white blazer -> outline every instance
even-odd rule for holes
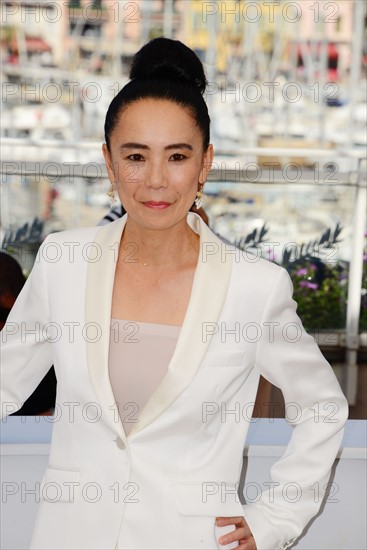
[[[342,438],[348,407],[335,375],[311,336],[306,334],[297,315],[290,278],[283,268],[222,242],[195,213],[189,212],[186,221],[200,237],[200,251],[188,308],[168,370],[137,418],[128,437],[124,432],[109,379],[108,362],[112,294],[118,246],[128,215],[105,226],[66,231],[49,235],[40,247],[34,267],[10,314],[1,335],[1,408],[3,417],[16,411],[34,390],[53,363],[58,381],[55,416],[48,467],[41,482],[39,508],[30,549],[141,550],[213,550],[235,546],[219,544],[218,537],[234,527],[216,527],[215,516],[245,516],[259,550],[286,549],[320,508],[320,500],[314,502],[315,483],[322,495]],[[243,459],[243,452],[260,374],[282,390],[294,431],[284,456],[271,468],[271,482],[258,501],[242,505],[237,494]]]

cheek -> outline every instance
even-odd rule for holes
[[[200,167],[195,164],[197,163],[193,163],[185,166],[172,166],[169,171],[169,180],[171,184],[180,185],[180,189],[184,187],[187,191],[193,187],[196,187],[199,179]]]
[[[144,166],[136,164],[120,161],[118,167],[118,179],[119,183],[132,187],[137,184],[143,179],[144,171]]]

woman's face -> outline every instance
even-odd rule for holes
[[[213,158],[213,147],[209,144],[208,151],[203,151],[202,134],[193,117],[188,110],[168,100],[158,100],[149,98],[132,103],[121,113],[118,121],[110,137],[110,153],[104,143],[103,149],[110,181],[114,184],[124,208],[135,222],[146,228],[162,229],[171,227],[185,219],[194,201],[200,182],[204,183]]]

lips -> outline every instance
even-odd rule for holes
[[[172,204],[164,201],[147,201],[142,203],[144,204],[144,205],[151,208],[165,208],[171,205],[169,204]]]

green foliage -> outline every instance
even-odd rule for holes
[[[324,231],[319,239],[303,243],[299,247],[285,246],[281,263],[287,270],[291,277],[294,289],[294,298],[298,306],[297,311],[307,331],[333,328],[338,329],[345,328],[347,305],[348,271],[349,267],[347,263],[337,259],[336,254],[341,239],[339,239],[342,229],[338,222],[335,229],[328,228]]]
[[[345,328],[346,321],[349,263],[338,259],[337,253],[342,228],[338,222],[333,230],[329,227],[324,231],[319,239],[300,244],[292,243],[284,247],[282,257],[278,263],[286,269],[291,277],[294,289],[293,297],[297,304],[297,311],[307,331],[338,329]],[[255,229],[246,236],[234,244],[242,250],[260,252],[263,257],[266,251],[262,246],[267,241],[266,237],[268,230],[265,223],[261,229]],[[360,332],[367,330],[367,252],[365,248],[364,257],[364,265],[361,293]]]
[[[301,319],[306,330],[311,331],[334,328],[339,329],[344,328],[346,321],[348,272],[347,265],[340,263],[332,265],[328,265],[321,262],[315,263],[311,263],[306,260],[300,260],[288,265],[288,271],[292,279],[294,290],[293,296],[298,305],[297,312]]]

